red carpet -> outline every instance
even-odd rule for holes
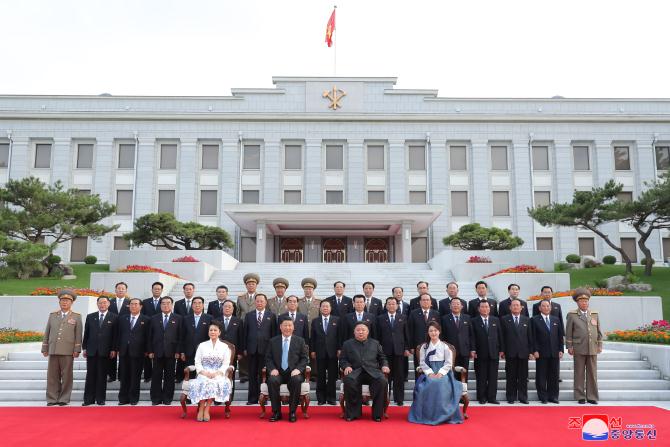
[[[365,419],[348,423],[338,418],[339,407],[316,407],[311,409],[309,420],[300,419],[293,424],[284,420],[273,423],[258,419],[257,407],[232,407],[232,419],[224,420],[222,407],[214,407],[210,423],[199,423],[194,420],[195,407],[190,407],[189,419],[180,419],[181,410],[177,407],[72,407],[6,407],[0,408],[0,445],[4,447],[17,446],[85,446],[89,447],[141,445],[164,446],[216,446],[221,445],[250,446],[264,445],[271,446],[359,446],[367,444],[374,446],[443,445],[462,440],[464,445],[537,446],[540,439],[542,447],[584,445],[580,429],[568,429],[570,418],[590,414],[603,414],[613,418],[620,417],[625,430],[627,424],[653,424],[656,428],[657,441],[631,439],[610,441],[619,445],[670,445],[670,412],[654,407],[608,407],[604,406],[546,407],[471,407],[468,412],[471,418],[461,425],[423,426],[406,422],[407,407],[389,409],[389,419],[381,423]],[[368,417],[370,409],[364,407],[364,416]],[[609,444],[599,441],[596,445]]]

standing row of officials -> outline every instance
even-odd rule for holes
[[[497,373],[500,358],[505,358],[507,401],[527,403],[528,360],[535,359],[537,372],[536,383],[539,401],[558,402],[559,363],[566,345],[575,362],[575,400],[597,404],[596,355],[603,349],[598,313],[588,308],[590,292],[579,288],[573,296],[579,308],[568,313],[564,329],[561,306],[551,300],[551,287],[542,288],[542,300],[533,306],[533,318],[529,315],[527,303],[519,298],[519,285],[510,284],[508,298],[500,302],[487,297],[487,285],[482,280],[476,284],[477,298],[468,302],[458,297],[458,283],[447,284],[448,297],[438,302],[428,292],[428,284],[422,281],[417,284],[418,296],[406,304],[401,286],[393,288],[393,295],[384,302],[374,296],[374,283],[363,283],[363,293],[350,298],[344,294],[345,284],[339,281],[334,284],[334,294],[323,300],[315,297],[316,281],[309,277],[302,281],[304,296],[287,295],[288,281],[282,277],[274,280],[275,295],[269,298],[256,290],[260,278],[255,274],[246,274],[244,280],[247,291],[231,301],[226,286],[217,287],[217,300],[210,302],[205,312],[205,300],[195,295],[195,286],[189,282],[183,286],[184,297],[176,302],[170,297],[162,296],[163,284],[152,284],[152,296],[144,300],[126,298],[126,283],[117,284],[115,298],[100,297],[97,311],[88,315],[85,322],[70,308],[77,295],[65,289],[59,293],[60,310],[49,315],[42,352],[50,357],[47,390],[47,406],[68,404],[72,387],[72,361],[82,350],[88,364],[83,405],[105,404],[107,381],[115,379],[118,358],[119,404],[137,404],[142,373],[151,381],[151,400],[154,405],[172,403],[175,384],[182,380],[185,365],[193,365],[198,346],[209,338],[209,324],[216,320],[221,328],[220,337],[236,347],[235,368],[239,367],[241,381],[249,380],[248,404],[258,403],[261,372],[265,366],[271,338],[279,335],[282,321],[291,320],[292,335],[303,339],[317,382],[317,400],[319,404],[335,404],[342,345],[354,336],[354,326],[365,322],[370,338],[378,341],[388,365],[388,384],[397,405],[402,405],[408,369],[408,357],[413,355],[417,366],[421,361],[418,346],[426,342],[430,322],[440,325],[439,338],[455,347],[454,365],[469,369],[469,361],[473,359],[477,386],[477,400],[481,403],[497,403]]]

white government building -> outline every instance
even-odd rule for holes
[[[425,262],[444,249],[442,238],[469,222],[510,229],[525,241],[523,248],[554,250],[556,261],[571,253],[601,256],[614,253],[591,232],[570,228],[546,228],[534,223],[525,210],[535,204],[570,201],[574,190],[600,185],[613,178],[625,185],[622,200],[638,195],[645,181],[652,180],[670,167],[670,99],[442,98],[436,90],[395,89],[396,78],[358,77],[274,77],[275,88],[240,88],[223,97],[60,96],[0,95],[0,182],[33,175],[51,184],[59,179],[65,186],[96,194],[117,206],[117,214],[107,221],[120,224],[119,231],[98,241],[79,239],[59,249],[65,261],[80,261],[89,253],[106,262],[112,249],[126,249],[122,234],[131,230],[134,219],[148,213],[167,210],[183,221],[194,221],[226,228],[237,242],[230,254],[244,262]],[[623,224],[610,224],[605,231],[621,243],[634,260],[638,260],[635,231]],[[648,243],[656,260],[670,258],[670,234],[656,232]]]

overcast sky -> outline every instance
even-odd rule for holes
[[[480,97],[670,97],[670,1],[562,0],[439,0],[341,0],[337,2],[337,76],[398,76],[397,88],[439,88],[439,96]],[[1,27],[0,94],[47,94],[230,95],[230,88],[272,87],[271,76],[333,76],[333,50],[324,43],[326,24],[334,2],[321,0],[0,0]]]

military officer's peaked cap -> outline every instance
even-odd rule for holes
[[[63,289],[59,291],[57,295],[59,299],[64,298],[69,298],[73,301],[75,301],[77,297],[77,294],[73,291],[75,290],[67,289]]]
[[[576,289],[575,289],[572,295],[572,297],[575,302],[582,298],[590,299],[591,295],[591,293],[588,289],[584,288],[578,288]]]
[[[317,286],[317,281],[313,278],[304,278],[301,283],[301,286],[302,288],[307,287],[311,287],[316,288]]]
[[[260,283],[260,278],[258,274],[256,273],[247,273],[243,278],[244,284],[246,284],[249,282],[255,282],[256,284]]]
[[[289,286],[289,282],[287,279],[280,277],[273,279],[273,288],[275,288],[278,286],[283,286],[284,288],[288,288]]]

